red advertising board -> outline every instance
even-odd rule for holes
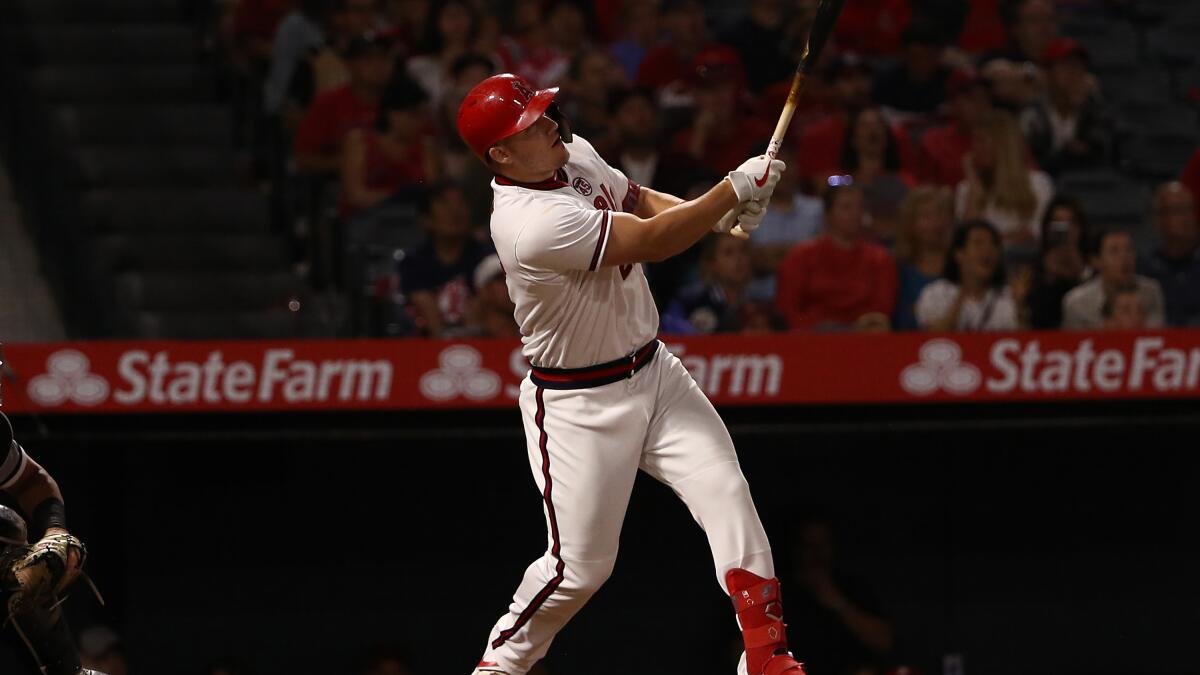
[[[130,341],[5,345],[8,374],[3,383],[4,408],[10,412],[62,413],[467,408],[513,407],[527,365],[515,340],[316,340],[200,342]],[[718,405],[747,405],[1116,399],[1200,397],[1200,329],[1136,333],[1090,333],[1076,332],[946,335],[782,335],[664,338],[667,348],[682,360],[699,384]]]

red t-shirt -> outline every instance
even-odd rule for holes
[[[975,54],[1001,49],[1008,45],[1008,36],[1001,18],[999,8],[1000,0],[968,0],[969,8],[959,40],[959,46],[968,53]]]
[[[781,263],[777,276],[776,308],[793,330],[808,330],[827,324],[849,325],[868,312],[878,312],[890,317],[894,308],[897,288],[896,266],[890,253],[884,247],[863,240],[848,249],[840,246],[826,235],[793,247]]]
[[[373,191],[395,192],[404,186],[412,186],[426,182],[425,167],[425,144],[424,137],[417,137],[403,149],[402,156],[396,157],[384,150],[376,134],[369,133],[365,135],[364,162],[364,181],[367,188]],[[349,216],[356,211],[343,199],[340,208],[343,216]]]
[[[856,0],[846,3],[838,20],[834,32],[839,49],[873,55],[895,55],[901,50],[901,34],[910,21],[912,12],[909,0]]]
[[[962,131],[956,124],[948,124],[926,131],[920,141],[920,163],[919,174],[922,181],[949,186],[956,186],[964,177],[962,162],[971,146],[971,133]]]
[[[294,140],[294,150],[296,154],[308,154],[334,152],[339,150],[347,134],[355,129],[368,127],[376,123],[377,105],[364,102],[355,95],[347,84],[316,96],[301,122]]]
[[[1181,176],[1180,180],[1192,193],[1195,203],[1198,222],[1200,219],[1200,150],[1197,150],[1190,159]]]

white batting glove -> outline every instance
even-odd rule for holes
[[[766,202],[770,197],[781,173],[786,169],[785,163],[780,160],[773,160],[764,155],[749,159],[744,162],[727,176],[740,202],[755,201]]]
[[[766,202],[748,201],[728,211],[712,228],[714,232],[731,234],[740,238],[746,238],[750,232],[757,228],[765,216],[766,210]]]

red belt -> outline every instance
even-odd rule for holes
[[[588,367],[567,369],[544,368],[533,366],[530,376],[531,381],[536,385],[543,388],[564,390],[597,387],[631,377],[651,361],[656,353],[659,341],[654,339],[628,356],[620,359]]]

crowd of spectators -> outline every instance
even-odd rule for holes
[[[1077,200],[1056,186],[1070,172],[1114,164],[1114,121],[1085,46],[1059,34],[1059,12],[1103,3],[1042,0],[867,0],[849,3],[792,125],[781,156],[789,164],[760,230],[746,243],[713,237],[676,259],[646,267],[667,332],[993,330],[1200,325],[1200,230],[1197,223],[1200,153],[1179,179],[1160,186],[1147,210],[1156,237],[1138,237],[1107,222],[1089,222]],[[402,306],[381,331],[398,335],[517,335],[495,257],[489,255],[490,175],[458,138],[453,123],[458,104],[473,84],[496,72],[515,72],[541,87],[560,86],[559,99],[574,129],[631,180],[654,189],[689,198],[766,145],[816,10],[816,0],[751,0],[739,8],[691,0],[294,0],[234,0],[224,26],[230,57],[262,93],[254,112],[276,142],[277,190],[319,195],[290,216],[333,234],[320,239],[339,261],[342,249],[372,239],[407,242],[387,283],[326,269],[316,282],[349,294],[372,288],[378,302]],[[380,220],[398,209],[411,217]]]

